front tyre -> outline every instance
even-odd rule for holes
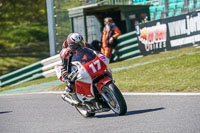
[[[75,107],[80,114],[84,117],[86,117],[84,118],[92,117],[96,114],[94,113],[90,113],[85,109],[81,106],[77,105],[75,105]]]
[[[125,100],[123,96],[117,87],[113,82],[109,82],[109,83],[105,85],[102,89],[102,95],[106,101],[109,106],[113,111],[114,112],[119,115],[124,115],[127,111],[127,106]]]

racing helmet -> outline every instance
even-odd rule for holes
[[[83,44],[83,39],[82,35],[81,35],[78,33],[72,33],[70,34],[69,34],[67,38],[67,42],[69,46],[71,49],[72,50],[74,51],[82,47],[84,43]]]

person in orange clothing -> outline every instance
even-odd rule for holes
[[[102,40],[101,53],[103,54],[108,58],[110,59],[112,54],[113,47],[115,44],[115,39],[117,39],[117,37],[121,35],[121,32],[117,26],[116,26],[111,17],[106,17],[104,20],[105,27],[104,28],[102,38],[101,42]]]

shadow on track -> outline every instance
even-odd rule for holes
[[[150,109],[138,110],[132,111],[128,111],[124,116],[134,115],[139,114],[151,112],[157,111],[165,109],[164,107],[159,107],[161,108]],[[97,118],[113,117],[117,117],[119,115],[117,115],[113,113],[111,114],[106,114],[94,116]]]
[[[0,113],[1,114],[10,113],[14,111],[3,111],[1,112]]]

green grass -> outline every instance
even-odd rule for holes
[[[123,90],[124,91],[140,91],[156,92],[154,91],[161,92],[163,91],[168,92],[193,91],[200,91],[200,54],[196,54],[198,55],[184,55],[176,58],[165,60],[160,61],[150,64],[143,66],[138,67],[117,72],[113,72],[114,77],[116,81],[117,86]]]
[[[11,49],[11,48],[22,47],[29,45],[29,43],[33,43],[42,42],[48,41],[48,26],[46,25],[34,24],[36,25],[25,25],[21,24],[23,25],[13,25],[11,29],[6,31],[2,30],[2,32],[4,33],[0,34],[0,43],[2,48]]]
[[[177,57],[184,55],[196,53],[199,53],[200,51],[200,49],[192,47],[188,47],[190,48],[184,48],[176,50],[163,52],[158,54],[156,54],[145,56],[144,57],[132,60],[132,59],[110,64],[110,67],[113,68],[118,68],[126,66],[131,66],[129,65],[137,64],[145,62],[152,62],[156,61],[165,60],[170,58]]]
[[[133,60],[129,60],[122,62],[111,64],[110,67],[113,68],[122,67],[144,62],[150,62],[150,64],[142,66],[124,70],[123,71],[113,72],[113,75],[117,86],[123,91],[146,92],[200,92],[200,49],[192,47],[173,51],[160,53],[161,54],[151,55]]]
[[[2,34],[0,34],[0,76],[8,73],[26,66],[34,63],[49,56],[48,32],[48,27],[47,25],[43,25],[39,23],[35,23],[31,25],[25,24],[12,25],[8,30],[4,30],[5,27],[1,27],[0,29],[2,32]]]
[[[115,63],[110,64],[111,69],[115,68],[119,68],[147,62],[150,64],[148,64],[119,71],[113,71],[113,76],[116,84],[121,91],[130,92],[200,92],[200,49],[192,47],[186,48],[172,51],[164,52],[159,54],[151,55],[135,59],[132,59]],[[52,90],[64,90],[65,86],[63,83]],[[34,82],[34,84],[38,84],[44,82],[49,81],[49,79],[41,79]],[[26,83],[26,85],[32,85],[34,81]],[[54,78],[50,80],[56,80],[56,76]]]
[[[14,56],[12,57],[0,57],[0,76],[1,76],[7,73],[21,68],[31,64],[40,60],[40,58],[30,57]]]

